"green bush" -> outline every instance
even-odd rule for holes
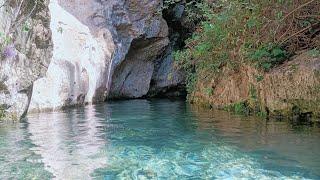
[[[272,68],[282,63],[290,57],[297,51],[307,48],[313,48],[319,46],[319,43],[314,36],[310,36],[314,30],[311,25],[316,23],[320,23],[319,19],[315,18],[320,9],[320,1],[311,1],[306,3],[301,1],[295,0],[286,1],[282,0],[272,0],[268,1],[254,0],[218,0],[213,4],[209,4],[204,0],[197,0],[196,12],[201,12],[202,20],[197,29],[193,34],[191,38],[187,39],[185,49],[176,51],[174,57],[178,66],[184,68],[187,73],[187,90],[190,94],[194,89],[197,82],[204,82],[220,73],[223,67],[227,67],[235,70],[243,64],[251,65],[264,71],[268,71]],[[302,17],[297,18],[298,14]],[[259,82],[263,79],[258,78]],[[307,18],[306,14],[310,14]]]
[[[4,117],[5,119],[5,111],[1,106],[0,109],[0,119],[1,121]]]
[[[208,3],[208,0],[164,0],[162,9],[160,10],[167,10],[175,6],[175,5],[180,3],[184,5],[185,9],[184,10],[185,14],[187,17],[186,21],[189,22],[196,22],[207,19],[212,15],[211,11],[213,3]]]
[[[234,114],[243,115],[249,115],[250,111],[250,108],[249,108],[247,103],[245,102],[239,102],[237,103],[236,103],[229,105],[225,107],[225,110],[232,112],[236,113]]]
[[[264,71],[268,71],[273,67],[280,64],[287,59],[288,59],[289,55],[288,54],[285,50],[278,46],[272,45],[274,44],[270,44],[267,46],[263,46],[257,49],[251,50],[254,52],[249,53],[249,54],[248,58],[252,60],[256,65],[256,67],[257,67],[264,70]]]
[[[320,50],[317,48],[313,48],[315,49],[311,49],[309,52],[309,54],[310,56],[315,58],[316,57],[320,57]]]

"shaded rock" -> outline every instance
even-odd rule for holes
[[[175,68],[174,63],[174,61],[172,51],[172,46],[169,46],[169,47],[163,57],[160,58],[156,61],[153,75],[152,76],[150,88],[148,94],[148,96],[170,96],[168,97],[175,96],[184,96],[186,95],[185,88],[185,74],[182,70]]]
[[[111,98],[138,98],[143,96],[147,94],[149,90],[150,86],[151,79],[154,71],[154,59],[162,52],[169,41],[166,37],[159,40],[158,39],[142,40],[134,40],[132,44],[131,48],[124,62],[119,66],[115,69],[115,73],[113,74],[110,95]]]
[[[144,96],[148,93],[151,80],[154,69],[154,65],[156,58],[162,54],[169,42],[168,35],[168,29],[167,24],[159,12],[161,5],[161,1],[157,0],[151,1],[136,1],[132,0],[124,4],[127,6],[128,12],[126,18],[122,18],[121,24],[116,23],[116,27],[118,34],[118,41],[122,44],[130,43],[126,53],[118,53],[113,61],[114,65],[114,73],[112,77],[112,82],[110,90],[109,98],[139,98]],[[129,19],[129,21],[122,20],[124,19]]]

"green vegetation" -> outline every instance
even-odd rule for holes
[[[260,47],[252,52],[248,57],[250,59],[256,64],[256,68],[257,67],[264,70],[264,71],[268,71],[273,67],[279,64],[280,64],[287,59],[288,59],[288,55],[286,51],[277,46],[272,45],[274,44],[269,44],[269,46],[264,46]]]
[[[6,35],[2,32],[0,32],[0,49],[1,51],[8,45],[12,42],[12,39],[8,36]]]
[[[215,90],[211,87],[207,88],[205,88],[205,92],[207,96],[212,96],[214,91]]]
[[[262,117],[266,117],[267,115],[266,111],[262,108],[261,107],[259,102],[259,98],[257,93],[257,89],[251,84],[249,88],[249,99],[244,101],[242,101],[225,106],[224,109],[225,110],[232,112],[236,113],[234,114],[245,115],[256,115]]]
[[[4,117],[5,119],[5,112],[4,107],[3,109],[0,105],[0,119],[1,121]]]
[[[259,75],[257,76],[256,77],[256,81],[259,82],[263,81],[264,77],[263,75]]]
[[[4,58],[15,56],[15,48],[14,44],[15,44],[14,34],[21,31],[25,33],[29,32],[31,28],[31,23],[30,25],[29,19],[33,16],[35,11],[38,7],[37,6],[44,1],[39,0],[33,1],[28,1],[20,0],[14,1],[6,0],[1,4],[0,8],[5,10],[7,14],[8,18],[5,23],[3,28],[4,28],[3,32],[0,32],[0,55]]]
[[[309,51],[310,56],[313,57],[320,57],[320,50],[316,48],[312,49]],[[319,46],[319,48],[320,48],[320,47]]]
[[[235,103],[231,105],[225,107],[225,110],[233,112],[240,115],[249,115],[249,111],[250,113],[247,102],[237,102],[239,103]]]
[[[166,10],[171,8],[177,4],[182,3],[180,4],[184,4],[185,9],[184,10],[188,18],[187,21],[190,22],[196,22],[204,20],[211,16],[211,10],[214,4],[210,3],[207,3],[207,1],[201,0],[164,0],[163,6],[162,10]]]
[[[260,106],[253,107],[250,103],[249,101],[239,101],[241,102],[234,103],[224,107],[224,110],[235,113],[235,114],[242,115],[255,115],[261,117],[267,117],[267,112],[266,112],[258,107]]]
[[[61,27],[59,27],[57,31],[62,34],[63,32],[63,28]]]
[[[219,0],[214,3],[210,3],[206,0],[200,1],[190,1],[186,3],[193,4],[196,12],[198,12],[196,19],[201,20],[196,31],[193,34],[185,43],[185,49],[176,51],[174,55],[177,65],[185,70],[187,74],[187,91],[191,94],[195,89],[197,82],[203,82],[214,77],[218,74],[225,68],[236,70],[244,64],[253,66],[262,71],[267,71],[287,60],[298,51],[308,49],[313,49],[320,46],[320,41],[315,34],[320,23],[318,16],[320,9],[320,2],[315,0],[308,0],[304,1],[296,0],[272,0],[268,1],[254,0],[228,0],[230,1]],[[169,6],[174,3],[181,1],[177,0],[168,0],[166,2]],[[186,14],[190,15],[190,20],[194,19],[193,13],[189,10]],[[263,75],[257,77],[257,81],[263,81]],[[314,50],[310,53],[317,54],[318,50]],[[192,8],[187,5],[187,9]]]

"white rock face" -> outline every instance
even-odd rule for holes
[[[75,105],[97,101],[105,99],[108,81],[108,75],[112,54],[115,49],[111,34],[106,28],[96,29],[93,33],[90,28],[64,9],[57,0],[52,0],[49,6],[51,17],[51,22],[50,27],[52,31],[52,38],[54,46],[53,55],[46,77],[39,79],[34,84],[33,93],[28,111],[38,111],[52,109],[52,110],[66,106]]]
[[[51,0],[49,7],[50,11],[51,19],[50,27],[52,32],[52,38],[54,46],[53,55],[46,77],[40,79],[35,82],[33,88],[33,92],[29,108],[29,112],[58,109],[67,106],[103,101],[107,98],[109,91],[115,97],[140,97],[147,94],[154,67],[153,60],[161,53],[168,43],[168,30],[167,25],[161,15],[157,13],[161,5],[161,0],[146,1],[140,0],[110,0],[106,1],[84,0],[73,1],[67,0]],[[128,56],[129,51],[137,56],[133,59]],[[133,78],[126,78],[129,72]]]

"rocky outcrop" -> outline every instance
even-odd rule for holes
[[[9,3],[10,1],[0,0],[0,31],[1,35],[0,40],[1,51],[0,66],[0,111],[5,113],[7,117],[18,118],[22,116],[26,113],[32,93],[32,83],[36,80],[45,75],[52,55],[52,49],[51,32],[49,27],[50,19],[50,15],[47,6],[50,1],[44,0],[39,1],[37,5],[29,4],[33,1],[27,1],[18,8],[19,4]]]
[[[170,44],[163,56],[156,60],[155,66],[155,70],[152,76],[151,81],[150,88],[148,94],[148,96],[153,97],[179,97],[183,96],[184,97],[186,96],[185,85],[185,74],[182,70],[177,68],[174,63],[173,50],[172,43],[175,41],[171,41],[171,46]]]
[[[122,15],[120,19],[122,19],[121,24],[118,22],[114,22],[117,33],[118,40],[121,44],[125,44],[129,42],[129,47],[127,48],[125,53],[122,52],[115,57],[118,59],[114,59],[114,73],[112,76],[112,82],[110,90],[109,98],[138,98],[147,94],[154,69],[154,60],[162,53],[169,42],[168,37],[168,28],[166,23],[159,12],[161,7],[161,0],[147,1],[136,1],[132,0],[127,2],[121,7],[127,7],[121,11],[125,11],[126,13],[117,13]]]
[[[115,59],[115,67],[110,91],[109,98],[131,98],[152,97],[166,92],[173,87],[177,87],[185,81],[181,74],[177,70],[173,68],[172,48],[169,44],[169,35],[167,23],[162,17],[160,10],[161,9],[162,0],[148,1],[149,2],[132,0],[127,3],[128,18],[131,20],[130,23],[124,21],[118,28],[124,26],[133,28],[120,28],[121,36],[117,36],[125,39],[119,40],[122,42],[130,41],[131,45],[128,52],[120,63]],[[127,33],[128,30],[136,33]],[[144,6],[144,10],[140,9]]]
[[[106,86],[108,82],[108,73],[111,61],[112,54],[114,54],[115,46],[111,32],[106,25],[101,25],[99,13],[103,14],[104,9],[102,5],[93,1],[63,1],[51,0],[49,7],[52,19],[50,25],[54,47],[53,52],[53,56],[49,68],[45,77],[38,80],[34,83],[32,99],[31,100],[29,111],[39,111],[51,109],[56,109],[67,106],[84,104],[86,102],[103,101],[106,95]]]
[[[54,47],[52,60],[47,73],[46,77],[39,79],[34,83],[32,99],[30,105],[29,112],[46,110],[51,109],[58,109],[66,106],[79,105],[103,101],[107,98],[111,99],[118,98],[136,98],[145,97],[150,90],[150,86],[152,79],[158,82],[162,81],[165,72],[157,69],[162,62],[161,55],[166,49],[169,43],[167,22],[162,18],[161,10],[162,0],[145,1],[141,0],[110,0],[106,1],[84,0],[77,1],[57,0],[51,0],[50,5],[50,12],[52,19],[50,27],[53,33],[53,41]],[[159,87],[164,88],[177,84],[177,80],[173,81],[168,81],[152,88]],[[166,63],[163,68],[173,65],[165,59]]]
[[[239,71],[235,72],[230,70],[224,69],[220,76],[212,79],[210,82],[202,83],[197,85],[197,90],[194,94],[190,95],[190,100],[195,103],[205,104],[220,108],[243,102],[249,108],[256,112],[264,112],[270,115],[299,116],[303,116],[308,114],[314,117],[320,117],[320,57],[311,56],[307,51],[289,61],[266,73],[259,72],[256,69],[249,66],[242,66]]]
[[[308,54],[310,53],[305,53],[294,58],[294,60],[286,63],[279,67],[274,69],[270,72],[266,74],[264,79],[258,87],[260,100],[262,105],[267,108],[265,109],[272,114],[283,114],[288,115],[292,113],[311,113],[315,116],[320,117],[320,57],[313,57]]]
[[[165,38],[161,40],[156,39],[144,40],[134,40],[131,47],[125,59],[115,70],[112,78],[112,82],[110,94],[109,98],[137,98],[145,96],[148,93],[152,76],[155,69],[154,61],[158,55],[162,53],[164,48],[168,44],[168,40],[169,39]]]
[[[15,39],[15,47],[18,53],[14,58],[8,58],[1,60],[1,66],[0,70],[1,106],[0,111],[15,113],[17,118],[22,116],[27,112],[34,112],[59,109],[64,107],[104,101],[108,98],[138,98],[163,94],[183,85],[183,75],[173,68],[172,48],[169,44],[169,36],[167,23],[162,16],[162,0],[153,0],[149,1],[139,0],[110,0],[106,1],[86,0],[71,1],[67,0],[51,0],[30,7],[37,7],[28,23],[32,29],[27,32],[17,30],[14,35]],[[2,22],[1,28],[6,29],[6,21],[13,17],[2,7],[0,12],[7,20]],[[4,53],[12,53],[10,49]],[[29,7],[28,3],[25,7]]]

